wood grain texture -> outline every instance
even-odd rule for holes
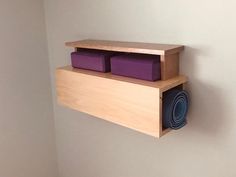
[[[66,45],[67,46],[75,48],[87,48],[92,49],[105,50],[123,52],[141,53],[146,54],[163,55],[167,55],[181,52],[184,48],[184,46],[182,45],[159,44],[153,43],[146,43],[132,42],[112,41],[98,40],[94,40],[86,39],[88,40],[84,40],[72,42],[67,42]]]
[[[56,72],[56,82],[57,94],[59,103],[79,111],[84,112],[102,119],[127,127],[152,136],[157,137],[162,136],[161,105],[162,107],[162,92],[169,88],[174,87],[182,83],[186,82],[187,78],[183,76],[176,77],[167,81],[152,82],[112,75],[109,73],[99,73],[97,72],[79,69],[75,69],[70,66],[58,68]]]
[[[63,104],[74,109],[78,110],[117,124],[154,136],[159,137],[159,113],[157,109],[159,106],[159,92],[157,88],[144,86],[126,82],[89,75],[84,74],[80,73],[71,72],[64,70],[57,70],[57,87],[58,101]]]
[[[61,67],[56,70],[64,70],[72,72],[78,73],[100,77],[109,79],[114,80],[131,83],[138,85],[140,85],[157,88],[161,90],[162,92],[174,87],[183,83],[187,82],[187,77],[183,75],[180,75],[164,81],[160,80],[161,81],[155,81],[155,82],[143,80],[127,77],[120,76],[111,74],[112,73],[106,73],[98,72],[82,69],[80,69],[74,68],[70,65],[62,67]]]
[[[174,53],[176,54],[166,55],[161,55],[161,80],[166,80],[176,76],[179,75],[179,53]]]

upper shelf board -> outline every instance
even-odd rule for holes
[[[164,44],[148,43],[130,42],[114,41],[98,40],[94,40],[86,39],[88,40],[83,40],[72,42],[67,42],[66,45],[67,46],[75,48],[86,48],[91,49],[104,50],[122,52],[140,53],[145,54],[163,55],[167,55],[181,52],[184,48],[184,46],[182,45],[174,45]]]

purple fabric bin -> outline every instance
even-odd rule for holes
[[[156,55],[137,54],[127,53],[129,54],[118,55],[120,56],[115,56],[111,58],[111,70],[112,74],[136,78],[146,80],[153,81],[160,80],[160,56]]]
[[[76,68],[79,68],[91,70],[103,72],[109,72],[110,70],[110,57],[115,53],[113,52],[97,50],[81,49],[79,51],[71,53],[71,58],[72,66]]]

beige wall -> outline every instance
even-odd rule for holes
[[[162,177],[236,177],[236,139],[236,100],[236,83],[235,70],[236,62],[235,58],[236,54],[235,46],[236,36],[236,30],[235,11],[236,1],[232,0],[225,1],[221,0],[204,0],[194,1],[184,0],[180,1],[175,0],[75,0],[45,0],[52,82],[54,94],[54,109],[55,113],[59,168],[61,177]],[[65,48],[64,41],[90,38],[135,41],[183,44],[187,46],[181,60],[181,72],[189,76],[189,81],[188,89],[191,94],[191,109],[188,116],[189,124],[184,128],[178,131],[174,131],[159,140],[136,132],[57,105],[55,101],[54,72],[55,68],[70,63],[69,53],[70,49]]]
[[[0,0],[0,177],[58,177],[57,172],[56,159],[52,104],[51,97],[50,82],[45,29],[43,10],[43,0]]]

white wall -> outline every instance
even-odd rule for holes
[[[152,177],[160,176],[167,177],[236,177],[236,171],[235,167],[236,161],[236,121],[235,117],[236,113],[236,80],[235,76],[236,56],[235,44],[236,38],[236,30],[235,11],[236,1],[232,0],[225,1],[221,0],[201,0],[197,1],[181,0],[128,0],[45,0],[51,72],[54,95],[54,108],[56,123],[56,130],[59,168],[61,177],[146,177]],[[86,38],[106,39],[119,40],[164,43],[173,43],[187,45],[181,57],[181,72],[189,76],[188,90],[191,94],[191,109],[188,116],[189,124],[184,128],[178,131],[173,131],[159,140],[136,132],[57,105],[55,100],[54,71],[56,67],[65,65],[70,63],[69,53],[73,50],[65,48],[64,42]]]
[[[0,177],[57,177],[57,168],[53,116],[50,85],[49,69],[49,65],[47,53],[46,36],[44,17],[43,0],[0,0]]]

